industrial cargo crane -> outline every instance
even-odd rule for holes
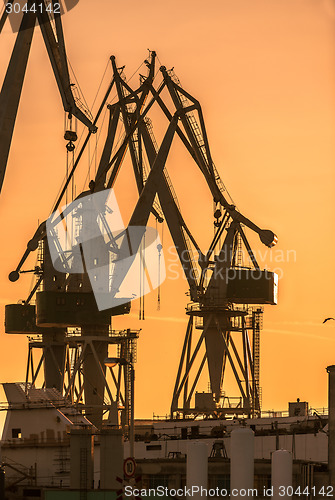
[[[70,81],[69,71],[60,12],[55,7],[56,2],[52,0],[38,2],[38,8],[33,0],[28,0],[26,10],[22,18],[0,94],[0,192],[3,183],[18,109],[34,32],[36,21],[38,21],[49,57],[65,111],[79,120],[88,127],[91,133],[95,133],[96,129],[88,110],[81,101],[78,91]],[[10,14],[8,8],[13,4],[14,0],[7,0],[0,21],[0,35],[9,16],[19,17],[19,14]]]
[[[113,77],[93,124],[95,124],[112,90],[116,90],[116,103],[108,105],[109,121],[107,136],[95,177],[89,184],[89,190],[79,195],[74,202],[80,207],[81,199],[105,192],[114,187],[128,151],[131,160],[139,196],[124,233],[135,227],[146,227],[151,215],[160,223],[166,221],[189,287],[191,303],[186,307],[189,318],[171,405],[171,418],[204,416],[223,417],[226,413],[259,415],[261,404],[259,381],[259,337],[261,326],[262,304],[276,304],[276,275],[260,269],[246,236],[245,227],[257,233],[262,243],[271,248],[278,240],[272,231],[262,229],[238,211],[229,198],[211,156],[202,112],[199,102],[183,89],[173,71],[160,66],[162,80],[157,87],[155,74],[156,54],[152,51],[146,62],[147,76],[140,75],[140,86],[135,90],[127,83],[123,68],[118,68],[115,57],[111,58]],[[110,296],[115,298],[127,272],[112,279],[118,253],[122,254],[127,243],[125,238],[119,240],[110,232],[101,253],[92,254],[83,273],[62,272],[54,268],[47,239],[47,226],[44,221],[37,229],[16,269],[9,276],[11,281],[16,281],[30,252],[39,249],[41,264],[35,268],[36,284],[24,304],[6,306],[6,333],[34,334],[30,344],[27,374],[27,381],[35,382],[43,361],[45,386],[55,387],[73,402],[81,405],[93,423],[100,428],[103,410],[112,409],[114,402],[124,407],[126,426],[131,409],[131,397],[121,394],[121,370],[124,370],[125,390],[129,379],[129,364],[134,361],[137,332],[112,332],[110,325],[111,316],[130,312],[130,297],[122,305],[101,311],[97,307],[87,272],[99,258],[110,263]],[[207,252],[202,251],[184,219],[166,167],[166,163],[173,140],[177,134],[205,178],[215,204],[214,218],[215,234]],[[108,344],[119,343],[120,356],[127,359],[116,376],[111,372],[116,390],[115,398],[111,393],[103,361],[107,357]],[[232,368],[240,394],[237,404],[226,406],[222,390],[228,362]],[[157,145],[149,113],[154,105],[159,107],[168,123],[161,145]],[[210,393],[195,394],[195,406],[191,406],[198,381],[207,360],[210,382]],[[81,149],[66,182],[65,187],[53,208],[57,210],[82,155]],[[44,352],[34,371],[32,352],[37,346]],[[78,248],[72,247],[65,259],[68,265]],[[136,253],[142,242],[140,237],[134,241],[132,252]],[[83,221],[79,211],[76,216],[81,233]],[[240,259],[245,253],[250,264],[245,267]],[[105,387],[110,400],[109,406],[104,405]],[[123,130],[121,145],[116,142],[117,133]],[[194,346],[195,329],[201,334]],[[201,347],[205,345],[205,354],[199,359]],[[109,209],[103,203],[101,215]],[[36,306],[31,302],[36,292]],[[66,217],[66,207],[60,217]]]

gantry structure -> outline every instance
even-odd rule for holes
[[[111,328],[111,317],[129,313],[133,296],[123,297],[119,304],[99,311],[89,275],[94,268],[111,298],[116,300],[128,271],[115,272],[116,266],[129,247],[131,228],[143,228],[141,236],[132,240],[131,256],[140,250],[145,230],[151,219],[167,225],[189,287],[188,321],[171,403],[171,418],[195,418],[199,416],[221,418],[228,414],[259,415],[261,410],[260,369],[260,338],[263,305],[277,303],[277,279],[275,274],[261,269],[247,238],[247,229],[257,233],[262,243],[271,248],[278,240],[271,230],[262,229],[240,212],[230,198],[212,159],[201,104],[182,87],[174,72],[161,65],[158,72],[156,52],[150,52],[146,61],[146,75],[140,75],[138,88],[133,88],[127,81],[124,67],[118,67],[115,57],[111,57],[112,77],[96,116],[84,119],[77,107],[63,105],[66,112],[77,116],[88,127],[87,136],[73,161],[60,195],[53,208],[62,221],[71,210],[60,208],[92,133],[96,132],[102,112],[107,106],[109,115],[108,128],[96,172],[87,189],[74,199],[70,205],[77,232],[70,248],[57,248],[63,256],[64,269],[60,271],[53,261],[47,222],[40,224],[16,268],[9,276],[10,281],[18,280],[30,252],[38,251],[39,260],[33,271],[36,275],[36,283],[24,303],[6,306],[6,332],[30,334],[26,384],[35,384],[43,366],[43,382],[45,387],[55,387],[75,405],[81,408],[94,425],[101,428],[103,415],[108,410],[111,423],[119,408],[125,427],[129,426],[133,398],[129,392],[132,364],[135,360],[138,331],[116,331]],[[181,207],[167,170],[167,162],[174,139],[180,141],[201,173],[213,199],[214,236],[208,245],[208,250],[202,250],[183,216]],[[137,202],[124,229],[116,233],[105,221],[108,210],[108,193],[115,187],[121,170],[129,158],[138,191]],[[99,194],[102,201],[90,222],[100,243],[89,253],[84,253],[81,236],[87,223],[82,208],[84,199],[90,199]],[[108,380],[104,362],[112,344],[117,344],[119,358],[127,361],[119,365],[117,373],[110,369],[113,388]],[[153,108],[160,111],[167,126],[160,144],[155,137],[152,117]],[[224,383],[228,368],[233,372],[238,394],[234,402],[226,393]],[[197,384],[207,364],[210,388],[207,394],[197,393]],[[68,154],[73,154],[76,133],[70,128],[66,132]],[[55,17],[58,39],[56,47],[61,48],[63,39],[60,18]],[[50,19],[39,19],[42,31],[51,36]],[[33,27],[20,30],[18,37],[32,36]],[[5,81],[0,99],[9,92],[9,83]],[[7,152],[10,130],[1,145]],[[83,259],[83,270],[76,272],[78,259]],[[41,354],[38,363],[34,362],[34,353],[37,348]],[[72,88],[66,72],[66,93]],[[10,67],[18,56],[14,47]],[[157,259],[164,248],[157,244]],[[103,261],[105,270],[99,274],[98,267]],[[13,88],[13,98],[17,103],[18,92]],[[16,119],[12,116],[12,129]]]

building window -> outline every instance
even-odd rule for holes
[[[223,475],[218,475],[210,476],[209,478],[209,482],[210,488],[216,489],[217,488],[220,490],[225,490],[230,491],[230,478],[229,474],[221,474]]]
[[[159,486],[162,486],[168,488],[168,482],[169,476],[167,475],[150,475],[149,478],[149,488],[151,488],[155,489]]]
[[[21,439],[22,437],[21,428],[13,428],[12,431],[12,438],[16,438]]]
[[[267,489],[271,488],[271,475],[267,475],[263,474],[259,475],[256,474],[254,478],[254,488],[255,488],[259,491],[263,491],[265,487],[266,490]]]
[[[155,451],[163,449],[161,448],[163,447],[159,444],[160,445],[147,445],[146,448],[147,451]]]
[[[32,497],[41,498],[41,490],[36,488],[35,489],[29,488],[31,489],[24,489],[23,492],[23,497]]]

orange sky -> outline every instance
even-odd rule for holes
[[[172,0],[164,4],[150,0],[127,3],[127,9],[122,2],[80,0],[78,6],[63,17],[67,52],[88,103],[92,103],[109,56],[115,54],[119,66],[126,64],[128,79],[148,55],[147,48],[157,51],[160,62],[169,68],[173,66],[185,89],[199,100],[203,109],[214,162],[240,210],[261,227],[274,230],[279,236],[278,246],[271,252],[251,237],[261,264],[280,273],[279,306],[266,308],[262,338],[261,383],[263,390],[263,409],[286,409],[288,401],[300,398],[315,408],[327,405],[326,365],[335,364],[335,324],[322,325],[323,318],[335,315],[333,290],[334,270],[334,138],[335,124],[334,101],[334,39],[335,3],[331,0],[212,0],[206,3],[198,0]],[[23,277],[15,284],[8,283],[7,276],[16,266],[37,225],[48,216],[65,172],[65,144],[63,138],[63,111],[51,68],[37,28],[33,45],[0,203],[2,235],[0,271],[0,324],[3,325],[4,305],[27,297],[31,277]],[[184,311],[187,302],[185,282],[168,280],[162,286],[162,311],[156,311],[156,293],[147,299],[146,322],[137,320],[138,306],[134,304],[132,316],[115,320],[114,328],[142,328],[136,370],[136,417],[168,413],[182,343],[187,321]],[[193,233],[205,250],[212,233],[212,202],[204,181],[176,140],[167,165],[186,219]],[[5,335],[1,325],[0,381],[20,381],[24,379],[27,349],[26,337]],[[14,37],[7,28],[0,41],[0,78],[4,75]],[[135,189],[132,180],[128,192],[129,202],[134,203]],[[198,390],[207,390],[207,379],[203,376]],[[227,392],[237,396],[237,391],[228,380]],[[158,131],[163,131],[166,124],[163,118],[157,124]],[[123,186],[129,181],[125,174],[121,180]],[[165,247],[170,242],[165,228]],[[120,204],[128,202],[120,193]]]

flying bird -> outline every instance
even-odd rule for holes
[[[323,324],[330,320],[335,320],[335,318],[329,317],[330,318],[326,318],[323,322]]]

